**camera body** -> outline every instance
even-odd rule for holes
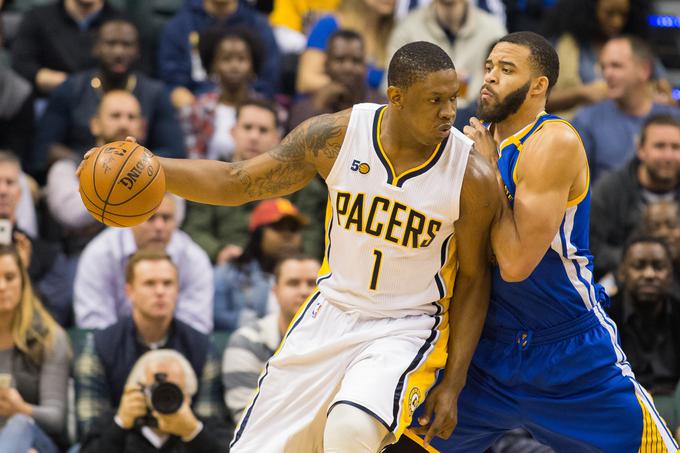
[[[142,392],[145,394],[148,410],[146,415],[137,419],[135,424],[138,427],[144,426],[155,427],[159,426],[156,418],[151,415],[152,410],[162,414],[171,414],[177,412],[183,404],[184,398],[184,394],[180,387],[173,383],[168,381],[166,373],[156,373],[154,376],[154,381],[149,385],[140,384]]]

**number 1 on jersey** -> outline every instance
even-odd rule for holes
[[[369,289],[375,291],[377,287],[379,277],[383,254],[380,250],[374,249],[373,252],[375,258],[372,273]]]

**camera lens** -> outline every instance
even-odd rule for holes
[[[150,398],[152,407],[158,412],[164,414],[171,414],[177,412],[183,403],[184,396],[182,390],[176,385],[170,382],[160,382],[153,386]]]

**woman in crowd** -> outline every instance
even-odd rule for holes
[[[30,448],[40,453],[55,453],[59,451],[57,444],[64,430],[65,423],[67,383],[71,357],[70,347],[66,334],[45,310],[33,292],[27,272],[15,247],[11,245],[1,245],[0,250],[0,419],[3,425],[0,429],[0,450],[4,453],[26,453]]]
[[[363,37],[367,59],[367,83],[372,88],[378,88],[383,78],[387,63],[386,49],[388,40],[394,24],[394,16],[395,0],[342,0],[336,14],[322,16],[311,29],[306,50],[301,55],[298,68],[297,83],[297,91],[302,94],[317,91],[331,82],[325,71],[325,51],[329,37],[338,29],[349,29],[358,33]]]
[[[228,331],[232,332],[241,326],[266,316],[276,304],[269,300],[274,268],[281,258],[302,251],[302,229],[309,221],[289,200],[279,198],[260,202],[252,212],[248,227],[250,236],[242,254],[233,261],[216,267],[215,271],[214,326],[215,330]]]
[[[180,109],[180,116],[184,131],[186,148],[190,158],[201,158],[225,160],[231,160],[234,148],[234,142],[230,132],[236,121],[236,107],[243,101],[251,97],[260,97],[253,90],[253,85],[258,75],[264,59],[262,48],[256,36],[246,29],[237,27],[209,29],[200,36],[199,47],[202,64],[216,84],[216,90],[198,96],[192,105]]]

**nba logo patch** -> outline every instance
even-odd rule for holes
[[[317,317],[318,313],[320,312],[321,306],[321,302],[317,301],[314,306],[311,313],[311,316],[313,319]]]

